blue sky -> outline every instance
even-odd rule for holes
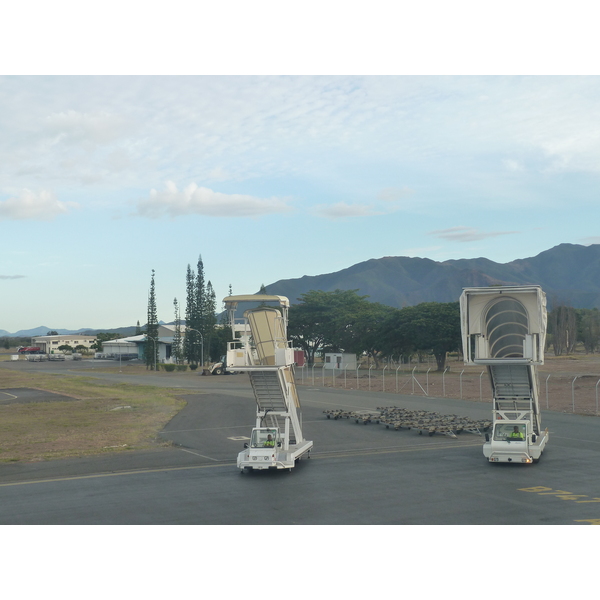
[[[600,164],[600,77],[584,75],[472,75],[425,65],[420,74],[358,75],[360,64],[329,70],[329,63],[309,62],[304,70],[292,62],[289,71],[268,65],[264,71],[222,65],[220,73],[192,75],[105,75],[122,72],[112,63],[90,75],[61,75],[87,72],[70,64],[41,76],[33,61],[0,77],[0,279],[1,301],[0,328],[10,332],[42,325],[54,328],[108,328],[145,323],[151,269],[155,269],[159,319],[171,322],[175,296],[184,305],[186,268],[201,256],[219,301],[233,288],[234,293],[253,293],[276,280],[333,272],[365,260],[387,256],[424,257],[439,261],[482,256],[499,263],[532,256],[561,243],[600,244],[598,197]],[[396,72],[384,61],[383,72]],[[194,72],[186,62],[181,72]]]

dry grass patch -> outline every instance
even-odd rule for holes
[[[67,377],[29,373],[25,374],[3,370],[0,374],[0,388],[36,388],[67,395],[76,399],[72,401],[63,401],[0,405],[0,462],[27,460],[38,460],[95,454],[133,449],[148,449],[161,444],[156,435],[171,418],[185,406],[185,402],[177,396],[182,390],[115,383],[108,383],[84,377]]]

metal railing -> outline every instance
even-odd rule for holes
[[[479,367],[462,367],[462,365],[453,365],[440,372],[425,364],[418,365],[410,364],[385,364],[376,369],[374,365],[356,367],[342,364],[339,368],[331,369],[321,364],[296,368],[300,372],[299,383],[352,390],[359,390],[401,395],[412,395],[428,397],[453,398],[485,402],[491,401],[492,393],[487,372]],[[542,407],[548,410],[600,416],[600,374],[595,375],[539,373],[539,394]]]

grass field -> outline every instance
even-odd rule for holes
[[[157,434],[185,405],[180,389],[103,382],[93,377],[93,373],[121,371],[142,376],[147,372],[144,365],[129,363],[121,365],[104,363],[81,369],[82,376],[62,376],[0,368],[0,389],[31,388],[58,393],[69,397],[68,401],[39,402],[26,404],[0,404],[0,462],[31,461],[153,448],[161,444]],[[490,402],[491,392],[488,380],[481,367],[465,367],[462,361],[453,359],[447,363],[448,370],[445,374],[435,371],[435,364],[404,365],[396,372],[396,367],[374,370],[361,369],[357,379],[355,370],[333,374],[320,368],[297,370],[296,377],[298,385],[315,385],[330,387],[387,392],[390,396],[389,404],[394,405],[397,394],[427,395]],[[599,415],[600,371],[600,355],[577,354],[564,357],[547,356],[545,364],[539,368],[540,403],[541,409],[592,415]],[[173,386],[183,378],[197,377],[198,373],[193,371],[168,373],[162,371],[153,374],[173,382]],[[0,360],[10,360],[10,355],[0,355]]]
[[[161,443],[157,438],[157,434],[164,426],[186,403],[178,397],[182,390],[115,383],[107,383],[85,376],[77,377],[31,373],[24,373],[0,368],[0,389],[31,388],[58,393],[70,397],[65,401],[39,402],[24,404],[0,404],[0,462],[25,461],[34,461],[111,452],[152,448]]]

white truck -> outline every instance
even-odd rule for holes
[[[491,435],[487,434],[482,454],[491,462],[535,463],[539,460],[549,439],[548,429],[542,430],[539,402],[539,387],[537,366],[543,364],[547,321],[546,298],[541,287],[532,285],[477,288],[464,288],[460,301],[462,341],[465,363],[486,366],[490,380],[493,397],[492,424],[493,429]]]
[[[256,420],[249,442],[237,456],[237,466],[242,473],[268,469],[286,469],[290,471],[303,456],[309,458],[314,442],[304,439],[302,431],[302,414],[294,377],[294,352],[287,338],[287,330],[289,303],[287,297],[268,295],[227,296],[224,301],[232,331],[247,332],[228,344],[227,357],[227,370],[234,372],[248,372],[257,405]],[[236,327],[236,312],[240,303],[250,303],[256,307],[245,311],[241,317],[244,327]],[[276,303],[277,307],[268,307],[269,303]]]

